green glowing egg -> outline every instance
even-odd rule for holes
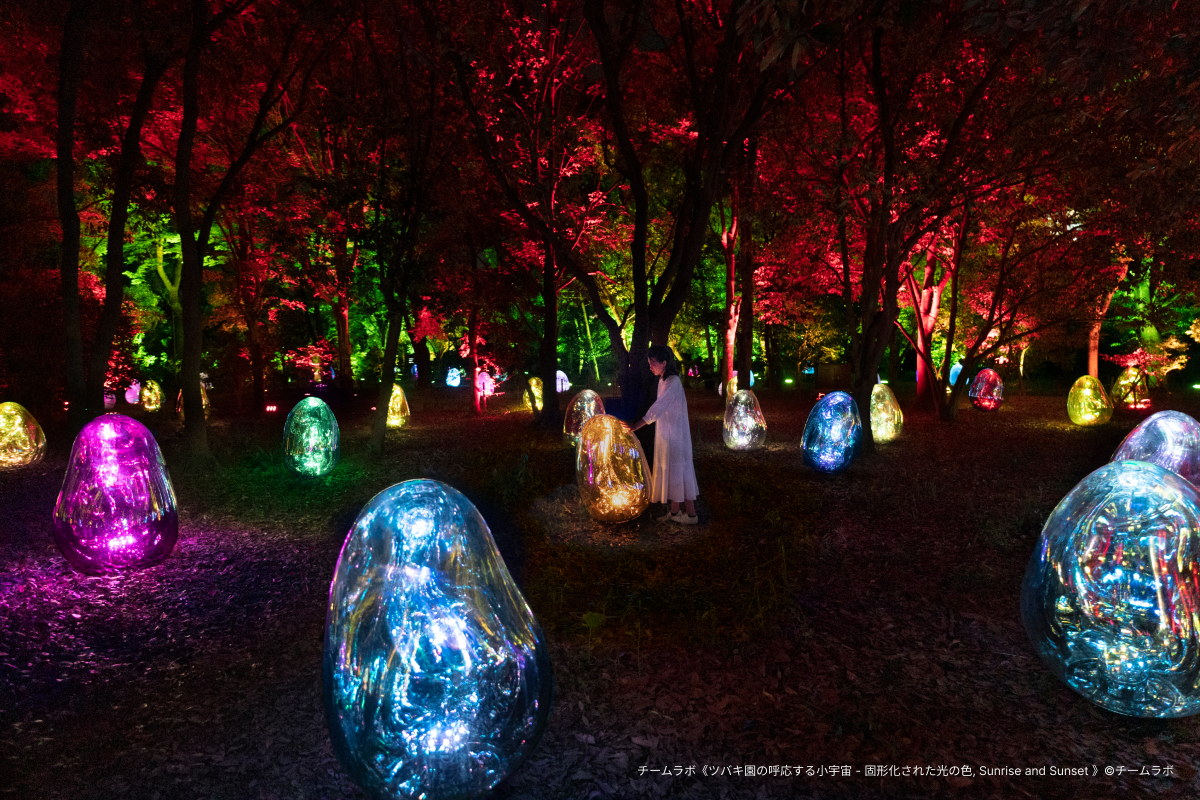
[[[1074,424],[1081,426],[1101,425],[1107,423],[1113,415],[1114,407],[1112,403],[1099,380],[1089,375],[1083,375],[1075,382],[1068,395],[1067,408],[1069,417]]]
[[[289,414],[284,429],[283,442],[285,462],[289,468],[300,475],[316,477],[327,474],[332,471],[339,458],[339,428],[334,413],[324,401],[314,397],[307,397],[296,405]]]

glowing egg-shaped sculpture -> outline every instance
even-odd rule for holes
[[[767,427],[758,401],[752,390],[744,389],[736,392],[726,405],[724,417],[723,436],[725,445],[730,449],[737,451],[749,451],[761,447],[765,440]]]
[[[718,394],[725,397],[727,402],[736,394],[738,385],[738,378],[737,371],[733,371],[727,385],[723,382],[718,384]]]
[[[858,453],[861,445],[861,419],[855,400],[846,392],[834,391],[821,398],[809,414],[802,437],[801,444],[804,465],[828,474],[837,474],[848,468]]]
[[[561,370],[556,371],[556,390],[558,393],[569,391],[571,387],[571,383],[568,376]]]
[[[523,405],[525,409],[540,412],[543,407],[543,383],[541,378],[537,377],[528,377],[526,388],[523,394]]]
[[[160,410],[163,400],[163,394],[160,386],[155,380],[148,380],[141,385],[140,396],[140,400],[141,404],[146,411],[154,412]]]
[[[142,568],[157,563],[171,553],[179,533],[176,497],[159,448],[151,433],[137,420],[115,413],[100,416],[86,425],[76,437],[53,515],[54,538],[72,568],[89,575],[101,575]]]
[[[1110,460],[1114,462],[1125,460],[1132,460],[1155,464],[1176,474],[1194,485],[1200,485],[1200,423],[1187,414],[1175,411],[1163,411],[1154,414],[1144,420],[1127,435]]]
[[[463,371],[457,367],[453,367],[448,370],[446,380],[446,384],[448,387],[455,388],[460,387],[463,375]]]
[[[485,396],[490,396],[495,394],[495,380],[487,371],[479,371],[475,380],[476,387],[480,395]]]
[[[103,396],[103,405],[106,411],[115,408],[117,398],[115,392],[105,392]]]
[[[209,418],[210,410],[210,404],[206,389],[202,383],[200,388],[205,419]],[[182,391],[181,389],[177,396],[176,412],[180,417],[184,417],[184,404]]]
[[[1111,395],[1112,403],[1128,409],[1142,409],[1149,408],[1150,404],[1148,378],[1144,370],[1136,366],[1130,366],[1121,373],[1113,384]]]
[[[0,470],[15,469],[33,464],[41,460],[46,450],[46,439],[40,426],[32,414],[20,404],[13,402],[0,403]]]
[[[1081,426],[1092,426],[1106,424],[1113,415],[1113,405],[1099,380],[1089,375],[1083,375],[1074,383],[1069,393],[1067,403],[1068,416],[1074,424]]]
[[[872,436],[875,442],[884,443],[892,441],[900,436],[903,426],[903,415],[895,396],[890,387],[885,384],[877,383],[872,389],[870,413],[870,421]]]
[[[1032,644],[1050,670],[1073,689],[1109,711],[1140,717],[1180,717],[1200,712],[1200,536],[1200,499],[1191,483],[1156,465],[1135,461],[1117,461],[1104,466],[1087,476],[1059,503],[1048,520],[1027,568],[1021,595],[1022,618]]]
[[[593,518],[602,522],[626,522],[640,516],[650,504],[650,471],[640,442],[619,420],[611,416],[602,414],[591,417],[582,427],[576,455],[576,480],[584,506]]]
[[[409,407],[402,387],[398,384],[394,384],[389,403],[386,423],[389,428],[400,428],[406,424],[410,415]]]
[[[1000,407],[1003,397],[1003,382],[1000,376],[994,369],[983,369],[974,378],[969,388],[968,394],[974,407],[981,411],[995,411]]]
[[[565,414],[563,431],[565,440],[573,447],[578,445],[581,430],[584,424],[593,417],[605,413],[603,401],[597,393],[589,389],[584,389],[572,399]]]
[[[140,382],[135,381],[125,390],[124,397],[127,404],[134,405],[138,404],[141,396],[141,387]]]
[[[534,751],[545,729],[553,701],[553,675],[544,635],[508,570],[480,513],[460,492],[435,480],[409,480],[382,491],[363,508],[343,545],[331,587],[324,642],[323,682],[326,717],[335,754],[352,779],[372,798],[475,798],[484,794],[512,772]]]
[[[949,382],[952,387],[956,382],[963,369],[963,365],[960,363],[956,363],[951,368],[949,374]]]
[[[339,458],[340,438],[338,423],[333,412],[325,402],[318,398],[309,396],[299,402],[289,414],[284,427],[283,441],[284,459],[288,467],[300,475],[316,477],[328,474],[335,466]]]

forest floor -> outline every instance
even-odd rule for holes
[[[570,507],[574,459],[557,434],[533,430],[528,415],[499,408],[479,419],[434,390],[412,398],[413,422],[390,436],[385,459],[365,459],[366,417],[343,420],[343,460],[326,479],[302,480],[283,469],[278,442],[282,420],[211,419],[211,442],[220,467],[205,471],[180,469],[178,434],[157,430],[180,499],[181,535],[172,557],[155,568],[110,579],[72,573],[52,541],[50,518],[68,447],[56,440],[45,462],[0,479],[0,798],[266,799],[363,797],[334,759],[321,705],[322,641],[329,584],[343,538],[366,500],[404,478],[436,478],[457,487],[478,505],[547,636],[555,669],[556,699],[546,735],[532,757],[492,793],[497,798],[1056,798],[1195,797],[1200,795],[1200,719],[1141,720],[1104,712],[1057,681],[1033,653],[1020,622],[1018,598],[1024,569],[1048,513],[1075,483],[1106,461],[1137,417],[1120,416],[1098,429],[1079,429],[1067,421],[1064,397],[1012,397],[993,415],[964,408],[955,425],[909,414],[902,438],[832,479],[802,467],[797,443],[810,405],[795,393],[759,395],[770,427],[767,447],[749,454],[726,451],[720,438],[721,400],[714,395],[689,395],[702,523],[686,532],[645,520],[625,526],[592,526]],[[1158,403],[1195,414],[1197,402],[1176,394]],[[984,769],[1045,770],[1045,774],[981,774]],[[1088,778],[1052,774],[1086,767]]]

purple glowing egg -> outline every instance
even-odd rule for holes
[[[1128,434],[1112,457],[1111,462],[1133,460],[1155,464],[1176,474],[1195,485],[1200,485],[1200,423],[1189,415],[1176,411],[1162,411],[1152,415],[1143,421]]]
[[[157,563],[171,553],[179,532],[176,498],[160,451],[154,437],[139,421],[112,412],[89,422],[76,438],[54,512],[54,538],[72,568],[89,575],[103,575],[142,568]]]

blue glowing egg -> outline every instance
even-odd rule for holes
[[[1200,560],[1200,499],[1191,483],[1157,465],[1127,460],[1107,464],[1086,477],[1054,508],[1027,568],[1021,595],[1022,619],[1033,646],[1050,670],[1070,687],[1103,708],[1129,716],[1165,718],[1187,716],[1200,712]]]
[[[963,369],[963,365],[961,363],[957,363],[951,367],[949,375],[949,382],[952,387],[956,382]]]
[[[1132,430],[1117,449],[1111,461],[1132,460],[1155,464],[1180,476],[1194,485],[1200,485],[1200,423],[1187,414],[1175,411],[1162,411],[1151,415]]]
[[[446,384],[447,386],[453,388],[459,387],[461,383],[463,375],[463,371],[456,367],[452,367],[447,371]]]
[[[471,798],[487,792],[522,763],[536,747],[545,729],[553,699],[553,676],[544,635],[499,554],[486,523],[472,503],[456,490],[437,481],[421,479],[396,484],[375,496],[360,513],[342,548],[331,588],[324,647],[324,697],[327,721],[335,752],[351,778],[373,798]]]
[[[846,470],[859,452],[862,434],[861,418],[855,401],[848,393],[837,391],[825,395],[814,407],[809,414],[801,440],[804,464],[821,472],[836,474]]]

